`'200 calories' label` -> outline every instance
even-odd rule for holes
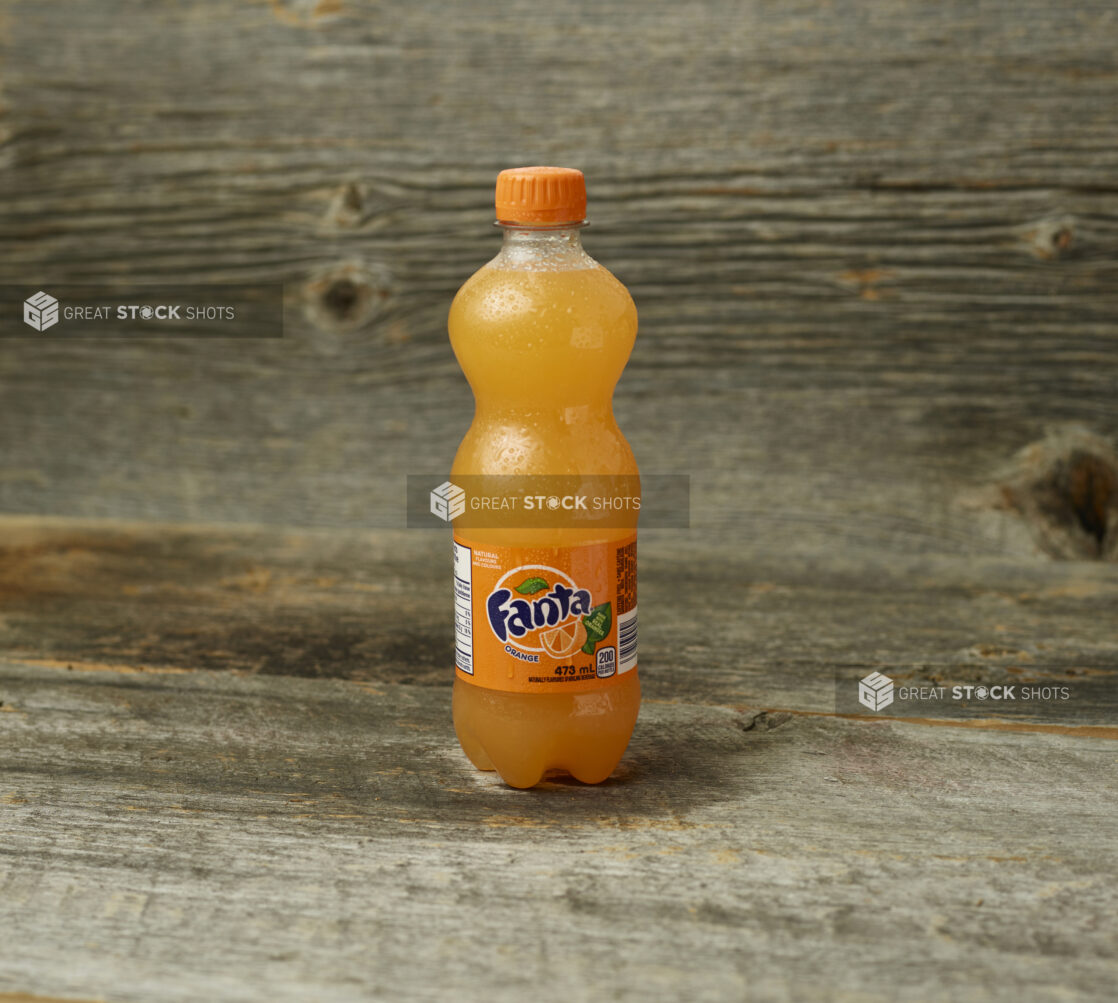
[[[637,666],[636,533],[618,542],[572,547],[504,547],[474,543],[456,533],[454,537],[454,574],[456,646],[456,675],[479,686],[511,692],[578,692],[604,688]]]

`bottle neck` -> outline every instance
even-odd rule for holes
[[[592,267],[594,263],[582,248],[581,231],[586,223],[579,223],[545,226],[532,226],[497,222],[503,233],[502,249],[493,263],[503,267],[516,268],[544,267],[551,269]]]

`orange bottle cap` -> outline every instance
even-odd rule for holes
[[[578,169],[546,166],[534,166],[502,170],[497,177],[495,198],[497,219],[503,223],[548,224],[583,222],[586,211],[586,193],[583,173]]]

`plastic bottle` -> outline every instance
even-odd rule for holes
[[[580,515],[540,527],[514,523],[467,526],[465,515],[455,522],[456,667],[453,700],[454,725],[463,750],[479,770],[495,769],[511,787],[532,787],[550,772],[568,773],[586,784],[602,782],[614,771],[627,745],[639,711],[640,691],[636,665],[636,513],[604,526],[579,524]],[[581,248],[587,194],[582,172],[568,168],[532,167],[503,171],[497,178],[497,221],[504,233],[502,251],[459,290],[449,313],[450,341],[476,398],[475,416],[454,460],[451,481],[491,484],[495,493],[517,493],[510,485],[539,475],[601,486],[612,476],[639,485],[633,453],[614,420],[611,395],[631,352],[637,329],[636,309],[625,287]]]

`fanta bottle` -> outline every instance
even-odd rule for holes
[[[460,746],[478,769],[496,770],[508,785],[526,789],[553,771],[593,784],[609,778],[627,746],[640,706],[636,641],[636,507],[615,497],[605,501],[614,514],[603,521],[594,507],[619,484],[639,485],[635,457],[613,418],[612,393],[630,354],[637,330],[637,311],[625,287],[581,248],[587,194],[582,173],[571,168],[529,167],[501,171],[496,186],[497,222],[503,232],[502,250],[465,283],[452,304],[448,321],[451,343],[475,396],[475,416],[458,450],[450,478],[470,499],[454,524],[454,576],[456,651],[453,715]],[[545,485],[534,497],[523,485]],[[525,521],[543,511],[547,521]],[[473,503],[483,501],[485,520]]]

